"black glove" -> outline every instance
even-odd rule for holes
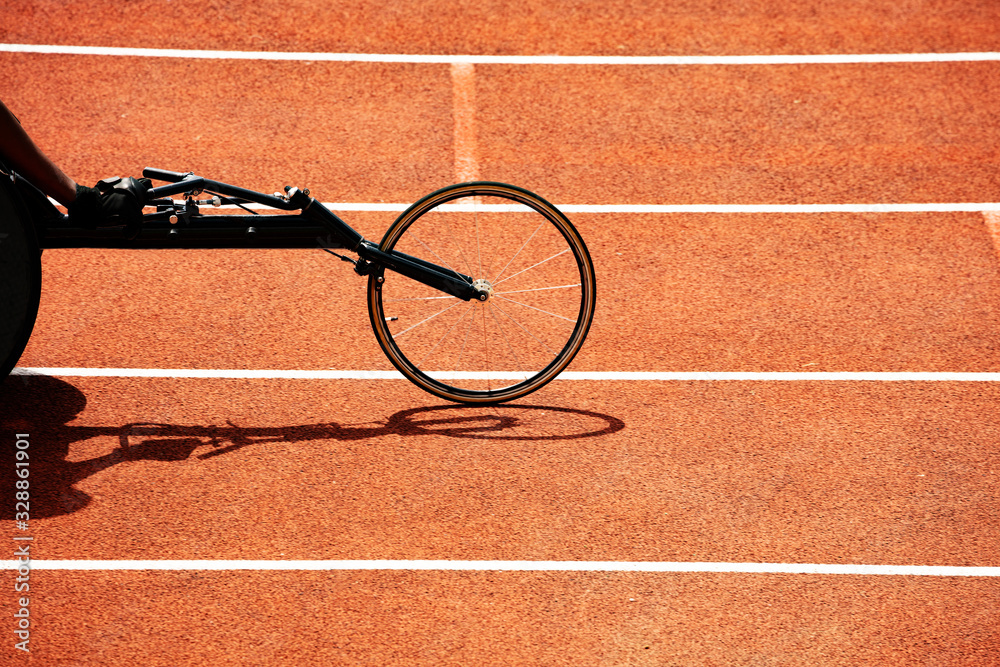
[[[76,200],[68,206],[69,221],[73,226],[88,229],[103,227],[125,226],[127,238],[134,238],[141,226],[142,218],[142,210],[145,194],[152,184],[149,179],[119,178],[103,179],[94,188],[76,185]]]

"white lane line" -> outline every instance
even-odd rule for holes
[[[1000,259],[1000,212],[996,211],[983,211],[984,220],[987,231],[993,244],[996,255]]]
[[[337,53],[315,52],[273,52],[173,49],[0,43],[0,51],[22,53],[203,59],[298,61],[452,64],[457,63],[514,65],[778,65],[823,64],[912,63],[1000,61],[1000,52],[904,53],[864,54],[741,55],[701,56],[623,56],[509,55],[501,56],[458,54],[454,55]]]
[[[334,370],[250,370],[228,369],[152,369],[130,368],[84,368],[66,367],[46,368],[16,367],[10,375],[39,375],[63,377],[114,377],[234,379],[329,379],[372,380],[403,379],[403,375],[396,371]]]
[[[560,205],[560,210],[569,213],[575,212],[584,213],[786,213],[878,213],[970,212],[1000,211],[1000,202],[969,203],[893,203],[857,204],[800,204],[778,205],[771,204],[747,205],[706,205],[702,204],[684,205]]]
[[[855,381],[892,382],[906,381],[919,382],[939,381],[944,382],[1000,382],[1000,373],[996,372],[624,372],[584,372],[564,371],[555,380],[590,381]],[[88,368],[72,367],[16,367],[11,374],[24,376],[37,375],[65,377],[103,377],[241,379],[380,380],[404,379],[398,371],[352,370],[278,370],[200,369]],[[471,372],[445,371],[429,373],[433,378],[444,379],[479,380],[483,379],[518,380],[526,378],[524,373],[510,372],[477,373]]]
[[[738,563],[714,562],[625,562],[603,561],[484,561],[438,560],[288,560],[272,561],[250,560],[30,560],[31,570],[96,571],[147,570],[170,571],[223,571],[227,570],[282,571],[386,570],[461,571],[532,571],[702,573],[797,574],[863,575],[1000,577],[1000,567],[876,565],[854,564]],[[0,568],[9,571],[25,564],[15,560],[0,561]]]
[[[477,159],[475,74],[474,65],[470,63],[452,63],[450,69],[453,87],[453,107],[455,170],[456,182],[479,181]]]
[[[613,204],[601,205],[579,204],[556,204],[563,213],[623,213],[630,214],[655,213],[895,213],[1000,212],[1000,202],[958,202],[954,203],[796,204]],[[411,204],[403,203],[327,202],[322,205],[334,211],[399,212],[405,211]],[[458,204],[446,204],[435,209],[439,211],[458,212],[513,212],[529,210],[525,206],[517,204],[492,204],[488,205]],[[265,210],[269,208],[259,204],[249,204],[248,208]],[[239,208],[234,206],[225,205],[218,208]]]
[[[1000,373],[980,372],[785,372],[574,372],[570,371],[561,373],[558,378],[569,380],[600,380],[604,381],[617,380],[640,381],[878,381],[882,382],[905,381],[996,382],[1000,381]]]
[[[654,213],[662,214],[671,213],[785,213],[792,214],[815,213],[938,213],[963,212],[988,214],[1000,212],[1000,202],[944,202],[932,203],[764,204],[557,204],[562,213],[618,213],[631,214]],[[402,212],[411,207],[410,203],[356,202],[322,202],[323,206],[333,211],[384,212]],[[441,205],[434,210],[441,212],[523,212],[531,209],[521,204],[482,204],[461,203]],[[276,210],[262,204],[250,203],[244,207],[259,210]],[[223,205],[217,208],[237,210],[242,208],[234,205]],[[48,198],[53,205],[59,206],[58,201]],[[176,200],[177,206],[183,206],[184,202]]]

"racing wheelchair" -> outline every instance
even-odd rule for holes
[[[131,178],[102,180],[101,188],[129,188],[145,206],[141,224],[85,229],[70,226],[69,219],[20,176],[6,169],[0,177],[0,380],[9,374],[24,350],[36,319],[41,289],[41,251],[52,248],[206,249],[221,248],[300,248],[326,252],[352,265],[355,272],[367,279],[367,307],[375,338],[393,366],[421,389],[448,400],[470,404],[500,403],[523,397],[545,385],[565,369],[584,344],[595,310],[595,269],[583,239],[565,215],[541,197],[519,187],[495,182],[468,182],[439,189],[411,205],[391,224],[379,243],[370,242],[305,190],[293,187],[269,195],[187,173],[148,168],[143,171],[146,182]],[[152,180],[166,183],[152,188]]]

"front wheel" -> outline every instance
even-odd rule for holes
[[[455,273],[472,277],[472,285],[489,296],[485,301],[463,301],[398,274],[379,268],[368,279],[368,306],[372,325],[379,344],[395,367],[419,387],[442,398],[463,403],[498,403],[522,397],[542,387],[564,370],[583,345],[592,321],[595,307],[595,274],[591,258],[579,233],[560,211],[538,196],[515,186],[489,182],[474,182],[451,186],[434,192],[412,205],[389,228],[378,247],[384,252],[397,251],[423,259]]]

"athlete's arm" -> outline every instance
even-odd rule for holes
[[[8,161],[10,165],[38,188],[65,206],[69,206],[76,198],[76,183],[71,179],[42,152],[23,129],[16,118],[0,100],[0,154]]]

